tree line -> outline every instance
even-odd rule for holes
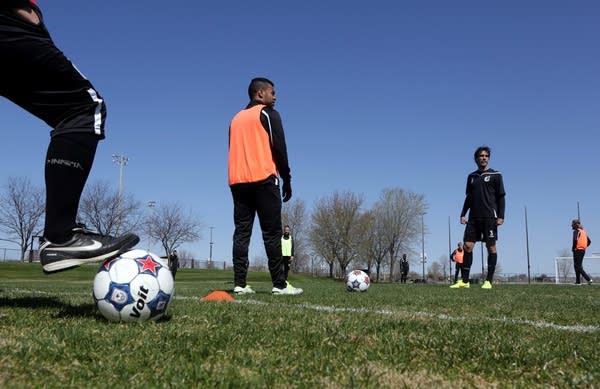
[[[315,259],[328,266],[329,277],[344,276],[351,268],[359,268],[367,270],[375,281],[379,281],[385,270],[392,280],[400,257],[403,253],[414,254],[422,233],[421,216],[428,210],[424,195],[398,188],[389,188],[382,191],[377,201],[370,207],[365,207],[365,196],[348,191],[337,192],[317,200],[313,206],[312,213],[308,216],[305,204],[299,199],[283,205],[283,224],[289,224],[292,230],[296,249],[294,265],[298,271],[305,271],[312,267]]]
[[[193,242],[201,239],[204,226],[200,218],[190,210],[184,209],[179,203],[156,203],[150,213],[146,212],[144,205],[131,194],[122,194],[112,189],[108,182],[100,180],[89,184],[82,195],[77,221],[82,225],[105,235],[118,235],[125,231],[142,230],[146,238],[160,243],[166,256],[183,243]],[[18,177],[10,177],[0,196],[0,226],[1,240],[16,244],[19,248],[21,261],[25,260],[26,252],[34,247],[34,240],[42,236],[45,208],[45,196],[44,189],[31,183],[28,178]]]
[[[365,196],[348,191],[335,192],[316,201],[310,213],[302,199],[283,204],[282,223],[291,227],[295,248],[294,271],[309,272],[316,263],[327,267],[329,277],[341,277],[354,267],[368,270],[376,282],[385,275],[393,279],[401,255],[406,252],[412,259],[418,251],[419,243],[423,233],[422,216],[428,208],[423,195],[399,188],[388,188],[381,191],[379,198],[369,207],[365,207]],[[82,195],[78,217],[80,223],[103,234],[114,235],[133,230],[142,231],[147,239],[160,243],[166,255],[183,244],[200,240],[205,227],[200,218],[177,203],[161,203],[143,204],[131,194],[119,194],[108,182],[100,180],[89,183]],[[0,227],[1,239],[18,245],[20,252],[20,260],[24,261],[27,250],[33,246],[34,239],[43,233],[44,202],[44,189],[32,184],[27,178],[11,177],[0,195]]]

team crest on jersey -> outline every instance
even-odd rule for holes
[[[485,182],[489,182],[491,177],[492,176],[487,175],[489,176],[485,176],[484,179]]]

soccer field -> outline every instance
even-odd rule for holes
[[[139,387],[342,388],[353,387],[370,388],[557,387],[600,388],[600,286],[546,285],[500,285],[491,290],[472,289],[450,290],[447,285],[397,284],[373,284],[366,293],[348,293],[340,281],[293,275],[290,282],[306,291],[302,296],[271,296],[268,273],[251,273],[248,280],[258,294],[239,297],[233,302],[203,302],[199,299],[212,290],[231,290],[232,271],[182,269],[177,273],[176,294],[166,319],[156,322],[120,324],[106,322],[95,309],[91,293],[95,267],[89,266],[50,276],[43,275],[38,264],[0,264],[0,387]]]

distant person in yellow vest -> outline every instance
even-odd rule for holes
[[[463,243],[459,242],[456,249],[452,252],[451,256],[451,260],[456,263],[455,264],[455,270],[454,283],[458,282],[458,277],[462,267],[464,255]]]
[[[405,284],[407,281],[407,277],[409,270],[409,262],[407,258],[407,254],[403,254],[401,260],[400,264],[401,276],[401,283]]]
[[[294,259],[294,244],[289,225],[285,225],[283,230],[283,234],[281,239],[282,255],[284,268],[285,278],[287,282],[289,272],[292,262]]]
[[[249,263],[248,254],[251,235],[255,216],[258,215],[272,283],[272,295],[299,295],[303,290],[286,283],[282,259],[281,236],[282,226],[281,217],[282,201],[286,202],[292,198],[291,178],[284,132],[280,115],[274,108],[276,100],[273,82],[265,78],[253,78],[248,88],[249,104],[233,117],[229,127],[228,182],[232,195],[234,207],[233,213],[235,229],[233,239],[232,258],[234,270],[234,294],[250,294],[255,292],[246,282]]]
[[[573,238],[572,248],[573,254],[574,267],[576,279],[575,284],[577,285],[581,285],[581,275],[590,285],[593,282],[590,276],[583,270],[583,261],[587,247],[591,244],[591,240],[578,219],[572,220]]]

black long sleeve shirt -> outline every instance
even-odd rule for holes
[[[492,169],[488,169],[484,171],[475,171],[469,174],[467,178],[466,195],[463,207],[461,213],[461,217],[464,217],[468,210],[470,218],[499,218],[504,219],[505,207],[505,192],[501,173]]]
[[[261,123],[269,135],[273,158],[281,178],[285,182],[290,182],[291,177],[284,131],[280,114],[273,108],[269,106],[265,106],[261,111]],[[262,103],[254,100],[247,105],[246,109]]]

